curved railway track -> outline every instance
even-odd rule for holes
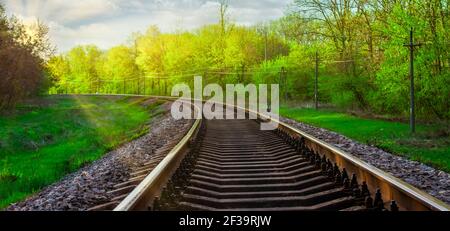
[[[364,211],[368,210],[385,211],[450,211],[449,206],[414,187],[382,171],[371,166],[348,154],[305,133],[280,122],[277,131],[261,131],[259,124],[269,120],[260,114],[258,120],[196,120],[188,134],[178,134],[183,139],[178,144],[172,143],[157,152],[153,160],[131,175],[134,177],[128,182],[118,185],[112,193],[115,197],[112,202],[92,208],[92,210],[111,210],[120,211],[143,210],[183,210],[242,211],[306,211],[317,210],[340,211]]]
[[[357,198],[352,196],[352,192],[341,184],[337,184],[306,158],[298,153],[295,147],[290,146],[280,137],[276,133],[268,131],[260,131],[260,126],[255,122],[248,120],[220,120],[218,121],[205,121],[203,136],[186,164],[190,175],[186,177],[181,175],[174,178],[173,186],[165,193],[172,194],[172,197],[164,198],[159,209],[167,210],[243,210],[247,211],[258,210],[339,210],[346,209],[359,205]]]

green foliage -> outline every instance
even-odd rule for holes
[[[449,54],[450,48],[449,35],[449,2],[440,0],[388,1],[381,4],[377,0],[361,1],[352,0],[341,6],[327,1],[295,0],[285,17],[266,24],[261,24],[249,27],[235,25],[227,21],[226,7],[222,5],[220,23],[201,27],[193,31],[179,31],[172,33],[163,33],[155,26],[151,26],[144,34],[133,34],[131,45],[114,47],[107,51],[101,51],[93,46],[77,47],[62,56],[51,59],[47,66],[55,84],[55,92],[84,93],[123,93],[168,94],[172,85],[182,82],[192,84],[193,75],[204,75],[207,83],[217,83],[221,85],[240,82],[279,83],[283,94],[293,101],[312,102],[314,98],[314,85],[315,53],[319,52],[319,99],[322,104],[332,104],[342,109],[361,110],[378,114],[386,114],[402,117],[409,115],[409,53],[404,44],[408,42],[409,29],[413,26],[416,40],[423,45],[417,49],[415,57],[417,114],[421,120],[450,120],[450,65]],[[285,77],[279,74],[283,66],[287,72]]]
[[[100,62],[96,65],[99,65],[98,70],[100,76],[101,82],[97,83],[101,86],[100,92],[120,92],[122,86],[118,83],[123,83],[123,80],[139,77],[139,70],[134,60],[135,56],[135,52],[131,48],[124,46],[119,46],[110,49],[106,54],[106,59],[102,62]]]
[[[408,42],[404,38],[409,32],[409,28],[414,28],[414,33],[417,43],[422,43],[422,46],[416,50],[415,61],[415,84],[417,95],[418,112],[421,117],[432,117],[442,119],[448,118],[450,108],[449,103],[450,88],[449,59],[445,60],[450,54],[450,44],[447,39],[449,34],[448,26],[450,25],[446,16],[438,17],[445,10],[436,5],[437,1],[418,1],[413,5],[406,7],[400,3],[394,5],[391,16],[382,29],[382,34],[391,38],[383,44],[385,57],[385,61],[382,63],[375,82],[378,86],[378,90],[375,94],[375,102],[374,107],[377,111],[384,112],[392,112],[400,114],[405,114],[409,113],[409,84],[409,74],[408,70],[409,66],[409,53],[407,49],[398,49]],[[415,12],[412,14],[408,12]]]
[[[49,97],[19,106],[13,115],[0,117],[0,207],[4,207],[11,203],[23,198],[58,180],[65,175],[78,169],[98,159],[108,151],[113,149],[148,130],[145,124],[150,118],[149,112],[156,109],[145,109],[139,104],[135,104],[135,100],[118,97]]]
[[[94,46],[77,46],[67,53],[53,58],[48,62],[47,67],[53,78],[55,85],[54,91],[60,93],[132,93],[163,94],[167,93],[170,85],[181,82],[191,82],[194,75],[202,75],[206,74],[210,82],[235,82],[242,78],[242,72],[247,72],[264,59],[266,46],[264,34],[260,33],[257,28],[250,28],[231,24],[227,24],[227,29],[223,31],[221,25],[208,25],[191,32],[161,33],[157,26],[152,26],[143,34],[133,34],[133,44],[127,46],[121,45],[103,52]],[[278,47],[280,51],[268,48],[271,57],[278,57],[286,50],[287,44],[272,34],[267,39],[267,44],[271,43],[272,48]],[[229,76],[229,72],[236,73]]]
[[[103,64],[102,53],[96,46],[80,46],[74,48],[69,52],[67,56],[69,67],[69,88],[76,88],[71,92],[75,93],[96,92],[98,81],[100,77],[98,69]]]

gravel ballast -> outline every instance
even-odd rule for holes
[[[107,154],[101,159],[75,173],[69,175],[59,182],[48,187],[39,193],[22,202],[13,205],[6,209],[9,211],[83,211],[100,204],[109,202],[111,199],[107,192],[113,190],[115,185],[127,181],[130,177],[130,173],[147,162],[157,150],[173,140],[176,134],[185,133],[190,129],[192,122],[185,120],[174,120],[168,111],[170,107],[169,102],[164,107],[168,113],[152,120],[149,125],[150,129],[149,133],[138,139],[122,146],[116,150]]]
[[[290,125],[309,134],[361,159],[367,163],[380,169],[418,188],[443,201],[450,205],[450,174],[436,169],[421,163],[388,153],[376,147],[371,146],[359,143],[339,134],[320,128],[315,127],[289,119],[282,118],[281,121]]]

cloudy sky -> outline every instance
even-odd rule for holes
[[[6,7],[8,14],[14,14],[28,23],[38,19],[46,23],[51,28],[51,39],[57,46],[59,51],[66,51],[75,45],[84,44],[95,44],[104,49],[126,42],[132,32],[143,31],[150,25],[158,25],[162,31],[168,32],[180,29],[193,29],[203,25],[218,22],[218,5],[217,0],[0,0]],[[278,18],[284,14],[286,7],[292,0],[230,0],[229,16],[231,20],[239,24],[249,25]]]

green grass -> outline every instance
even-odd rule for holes
[[[450,173],[450,139],[448,131],[448,126],[430,125],[418,125],[416,135],[412,136],[410,132],[410,128],[408,124],[374,119],[369,119],[361,118],[342,113],[329,111],[298,108],[288,108],[284,107],[280,109],[281,115],[304,123],[323,128],[336,132],[363,143],[376,146],[391,153],[407,157],[438,168]]]
[[[141,106],[138,99],[123,97],[90,97],[86,96],[70,97],[52,96],[19,106],[12,114],[0,116],[0,209],[12,203],[23,199],[27,196],[59,180],[66,175],[100,158],[107,152],[132,139],[142,135],[148,130],[147,123],[151,117],[149,108],[153,110],[162,102],[155,103],[146,107]]]

